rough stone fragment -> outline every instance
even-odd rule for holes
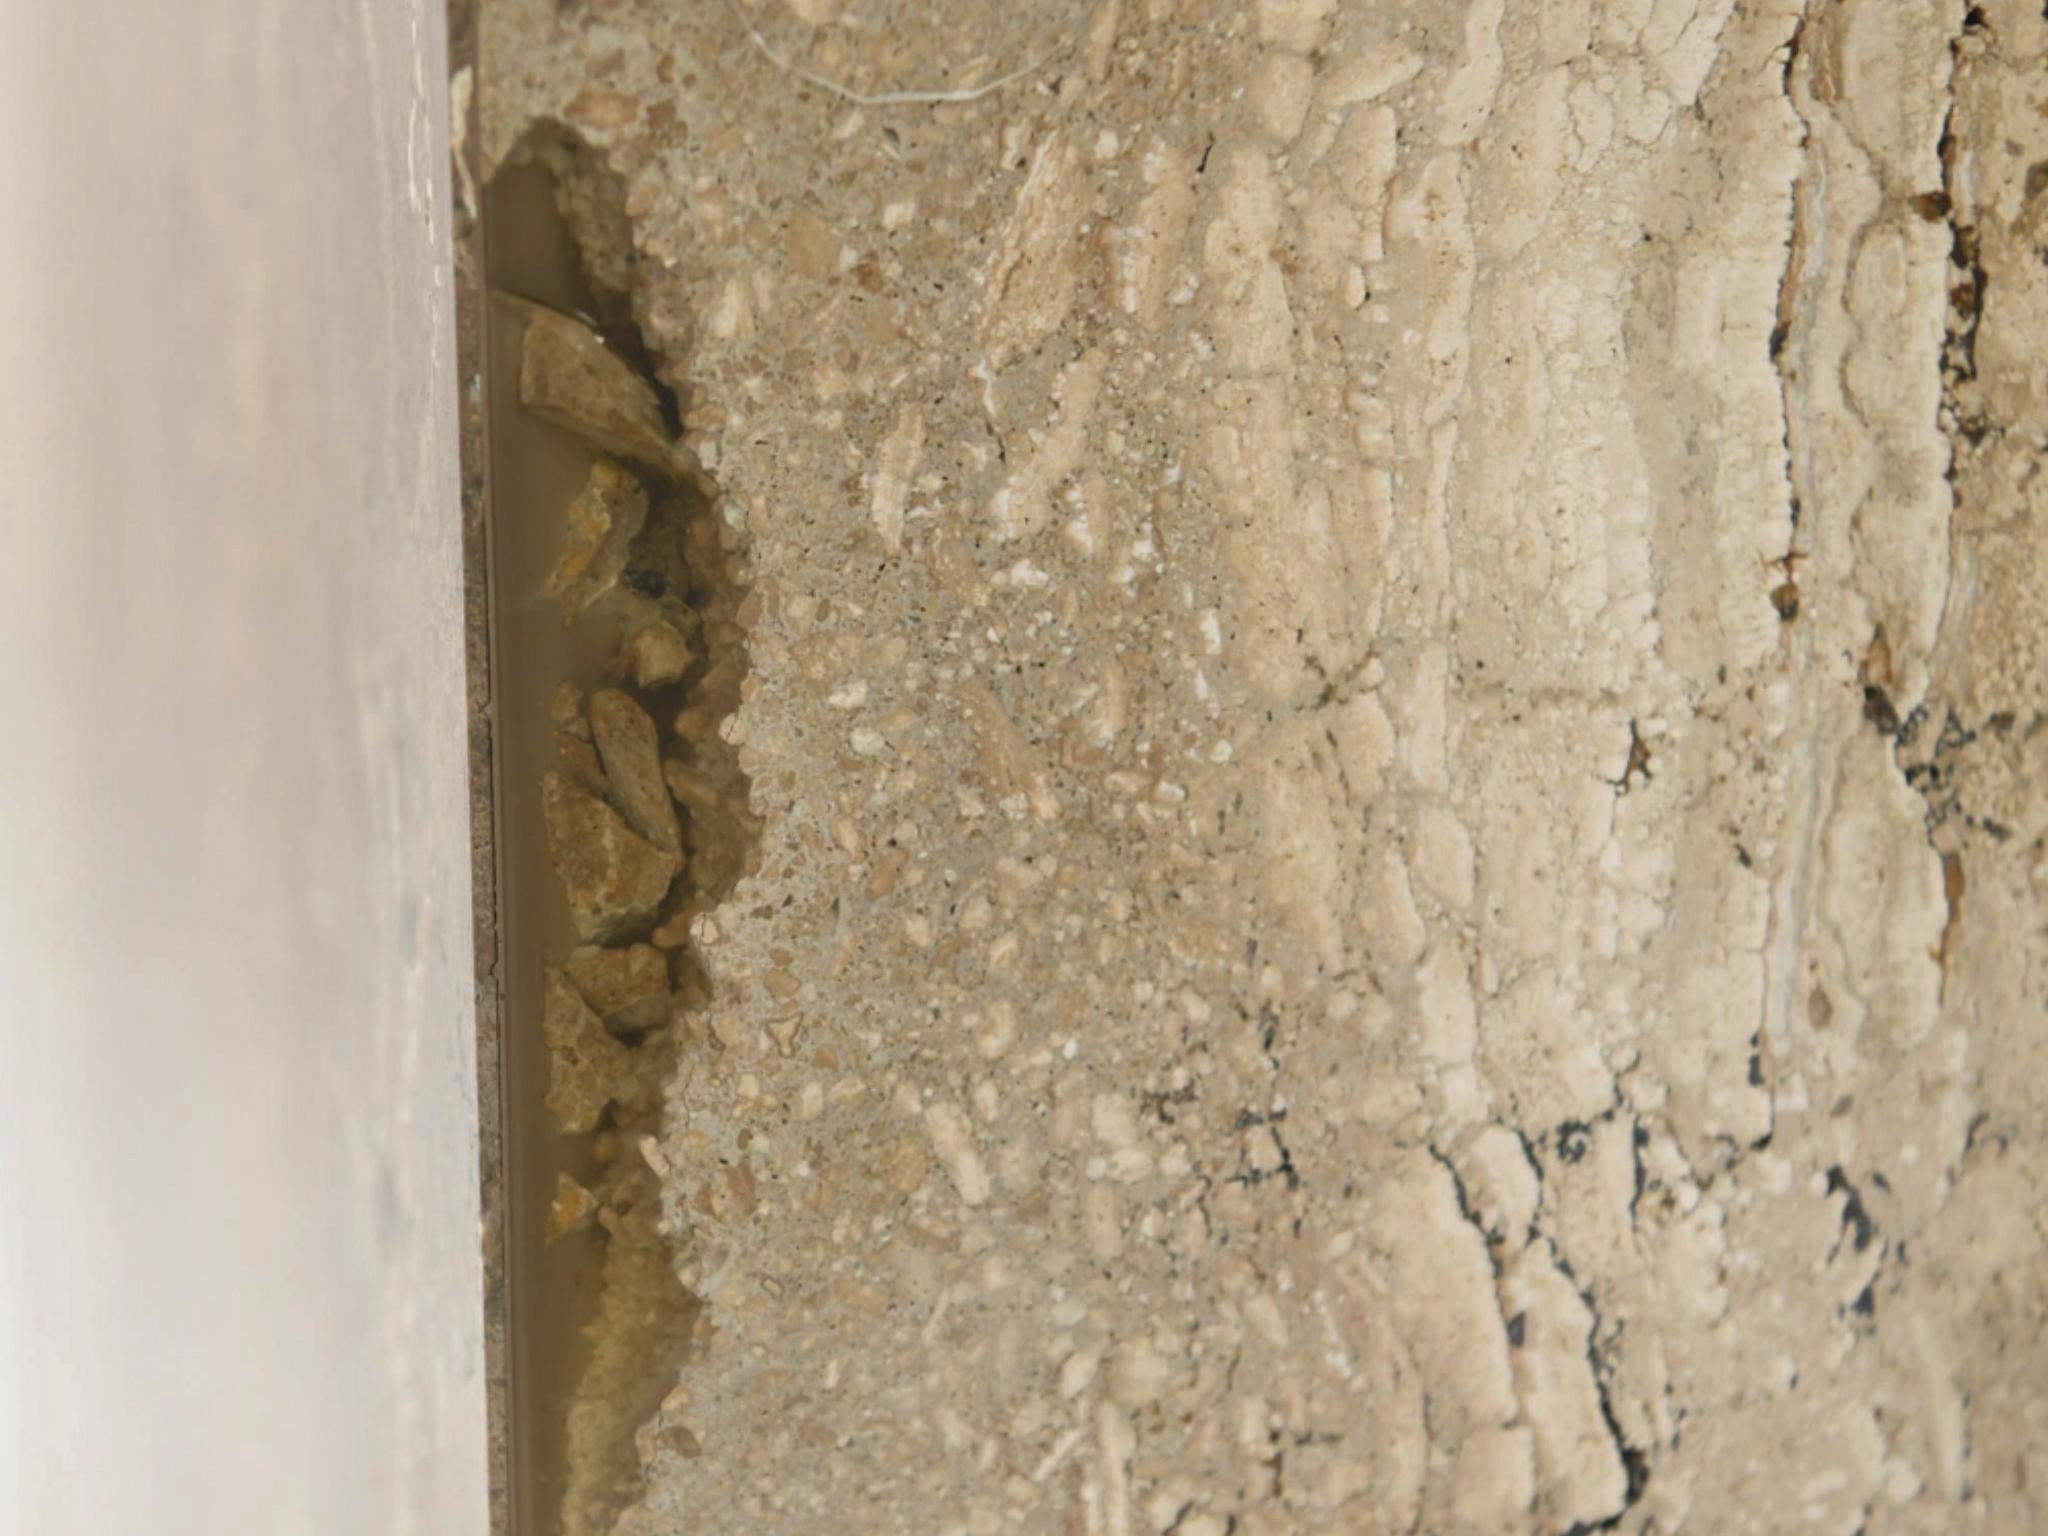
[[[565,681],[559,685],[551,701],[551,718],[554,729],[554,739],[560,766],[579,786],[602,798],[607,792],[605,777],[592,740],[581,691]]]
[[[744,871],[752,841],[762,822],[749,806],[745,781],[708,772],[704,767],[671,759],[663,767],[668,789],[691,816],[690,857],[686,883],[700,891],[723,890]]]
[[[591,1345],[590,1366],[566,1414],[567,1470],[560,1526],[561,1536],[609,1536],[625,1528],[619,1519],[622,1505],[631,1500],[639,1472],[635,1433],[652,1418],[676,1383],[680,1358],[692,1346],[693,1301],[679,1282],[657,1225],[665,1205],[652,1172],[622,1175],[611,1207],[599,1214],[606,1239],[596,1318],[586,1333]]]
[[[589,1229],[594,1223],[599,1207],[597,1197],[566,1172],[558,1172],[545,1232],[544,1245],[551,1246],[565,1236]]]
[[[652,922],[681,863],[676,853],[657,847],[638,834],[616,810],[561,771],[549,771],[543,782],[543,806],[553,861],[563,881],[578,934],[587,942],[604,942],[627,937]]]
[[[564,681],[558,685],[551,699],[551,720],[557,731],[586,741],[590,740],[590,730],[585,716],[583,696],[574,684]]]
[[[626,1075],[629,1052],[612,1037],[565,972],[551,966],[547,972],[543,1033],[550,1055],[546,1107],[561,1130],[572,1135],[592,1131]]]
[[[688,595],[698,585],[684,546],[689,519],[688,499],[683,493],[655,491],[644,527],[631,549],[620,584],[606,608],[619,618],[621,634],[636,637],[625,646],[622,660],[629,676],[643,648],[656,674],[641,686],[659,686],[663,662],[674,667],[679,649],[685,669],[702,650],[702,622]],[[638,638],[659,624],[674,632],[673,641],[658,632]]]
[[[635,1034],[660,1024],[668,1017],[670,1001],[668,961],[660,950],[646,943],[614,948],[583,946],[572,952],[567,963],[568,972],[588,1003],[612,1029]]]
[[[665,778],[673,797],[694,815],[715,816],[728,809],[727,790],[707,772],[698,767],[671,758],[664,766]]]
[[[527,325],[521,352],[519,396],[522,405],[541,418],[566,428],[596,447],[679,479],[697,482],[702,476],[694,455],[671,438],[655,391],[590,328],[574,318],[542,306],[526,304]]]
[[[691,926],[702,913],[704,906],[701,900],[687,899],[676,906],[652,931],[649,936],[652,944],[665,951],[679,950],[689,943]]]
[[[643,689],[665,686],[680,680],[696,655],[688,640],[675,625],[663,620],[640,627],[633,635],[628,646],[635,682]]]
[[[554,740],[562,768],[579,786],[600,797],[606,794],[606,782],[594,745],[586,738],[581,738],[559,731]]]
[[[659,849],[678,856],[682,845],[675,805],[664,784],[655,727],[650,717],[630,696],[618,689],[604,689],[592,695],[587,709],[593,738],[614,798],[636,832]]]
[[[565,624],[572,622],[616,586],[626,566],[633,542],[645,524],[649,505],[646,492],[632,473],[611,459],[599,458],[592,463],[586,486],[569,507],[563,548],[546,586],[558,605]]]

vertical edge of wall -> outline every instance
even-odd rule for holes
[[[507,1175],[502,1062],[503,994],[500,967],[495,819],[494,693],[489,534],[487,410],[483,374],[487,333],[477,124],[478,28],[476,0],[446,0],[449,75],[453,286],[456,322],[469,759],[483,1296],[490,1528],[494,1536],[513,1536],[513,1514]]]
[[[482,1536],[487,1512],[460,533],[442,0],[164,5],[0,5],[0,451],[8,503],[0,521],[0,1493],[0,1531],[106,1536],[292,1532],[321,1536]]]

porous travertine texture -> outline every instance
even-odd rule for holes
[[[1097,0],[1072,4],[487,0],[478,81],[484,171],[536,120],[558,120],[604,153],[628,185],[632,298],[752,586],[745,702],[726,722],[762,817],[754,872],[693,930],[713,1001],[689,1022],[659,1154],[679,1274],[704,1303],[694,1354],[638,1440],[650,1482],[620,1532],[1101,1532],[2030,1531],[2048,1522],[2043,864],[2048,284],[2048,22],[2014,0]]]

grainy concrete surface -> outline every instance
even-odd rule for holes
[[[235,1532],[479,1536],[486,1528],[462,642],[441,16],[425,2],[136,4],[0,5],[0,357],[0,930],[0,1530],[84,1536]]]
[[[478,75],[482,173],[536,120],[568,124],[626,178],[634,302],[746,564],[751,672],[729,723],[765,823],[756,871],[695,932],[716,1002],[690,1018],[659,1159],[679,1272],[706,1304],[693,1358],[639,1441],[649,1483],[619,1532],[666,1532],[2023,1532],[2048,1524],[2048,1256],[2044,1256],[2044,497],[2048,23],[2030,0],[1309,0],[907,4],[891,0],[486,0]]]

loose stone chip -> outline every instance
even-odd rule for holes
[[[664,765],[664,776],[672,796],[695,816],[716,816],[724,807],[726,792],[719,782],[702,769],[671,758]]]
[[[593,1131],[602,1112],[626,1079],[630,1052],[606,1031],[601,1021],[564,971],[551,967],[547,969],[543,1033],[549,1053],[549,1076],[545,1106],[562,1131],[574,1134]]]
[[[654,389],[592,329],[574,318],[537,304],[521,303],[528,320],[520,355],[519,402],[535,415],[565,428],[601,450],[640,463],[662,474],[700,486],[707,483],[694,455],[671,438]]]
[[[550,720],[557,731],[585,741],[590,740],[590,730],[585,716],[583,696],[573,683],[565,681],[557,685],[550,702]]]
[[[651,944],[665,951],[679,950],[690,942],[692,925],[703,912],[705,904],[697,899],[687,897],[675,906],[649,934]]]
[[[635,1035],[667,1020],[670,1004],[668,956],[650,944],[637,944],[620,948],[580,947],[569,956],[566,969],[588,1003],[613,1030]]]
[[[753,838],[759,833],[760,821],[747,803],[745,780],[736,775],[709,772],[698,766],[671,759],[662,768],[670,794],[691,814],[691,851],[686,886],[699,891],[723,890],[743,873]]]
[[[557,689],[551,701],[551,717],[554,729],[554,740],[560,767],[580,787],[601,798],[607,794],[607,785],[585,714],[582,693],[571,684],[564,682]]]
[[[695,653],[689,641],[676,626],[666,621],[657,621],[641,628],[633,634],[628,647],[636,683],[643,689],[660,687],[679,681],[695,658]]]
[[[614,798],[635,831],[658,848],[680,858],[681,836],[675,805],[665,785],[655,727],[651,718],[630,696],[618,689],[603,689],[590,696],[587,712],[593,739]]]
[[[553,862],[564,884],[578,935],[586,942],[601,943],[628,937],[652,923],[682,862],[678,854],[649,843],[615,809],[563,772],[550,770],[543,782],[543,805]]]
[[[544,1245],[550,1246],[569,1234],[586,1230],[594,1224],[599,1208],[598,1198],[566,1172],[558,1172],[555,1190],[545,1230]]]
[[[632,545],[646,523],[649,502],[645,490],[631,472],[611,459],[599,458],[592,463],[585,487],[570,505],[562,550],[546,586],[558,605],[564,624],[569,624],[617,586],[629,558]]]

